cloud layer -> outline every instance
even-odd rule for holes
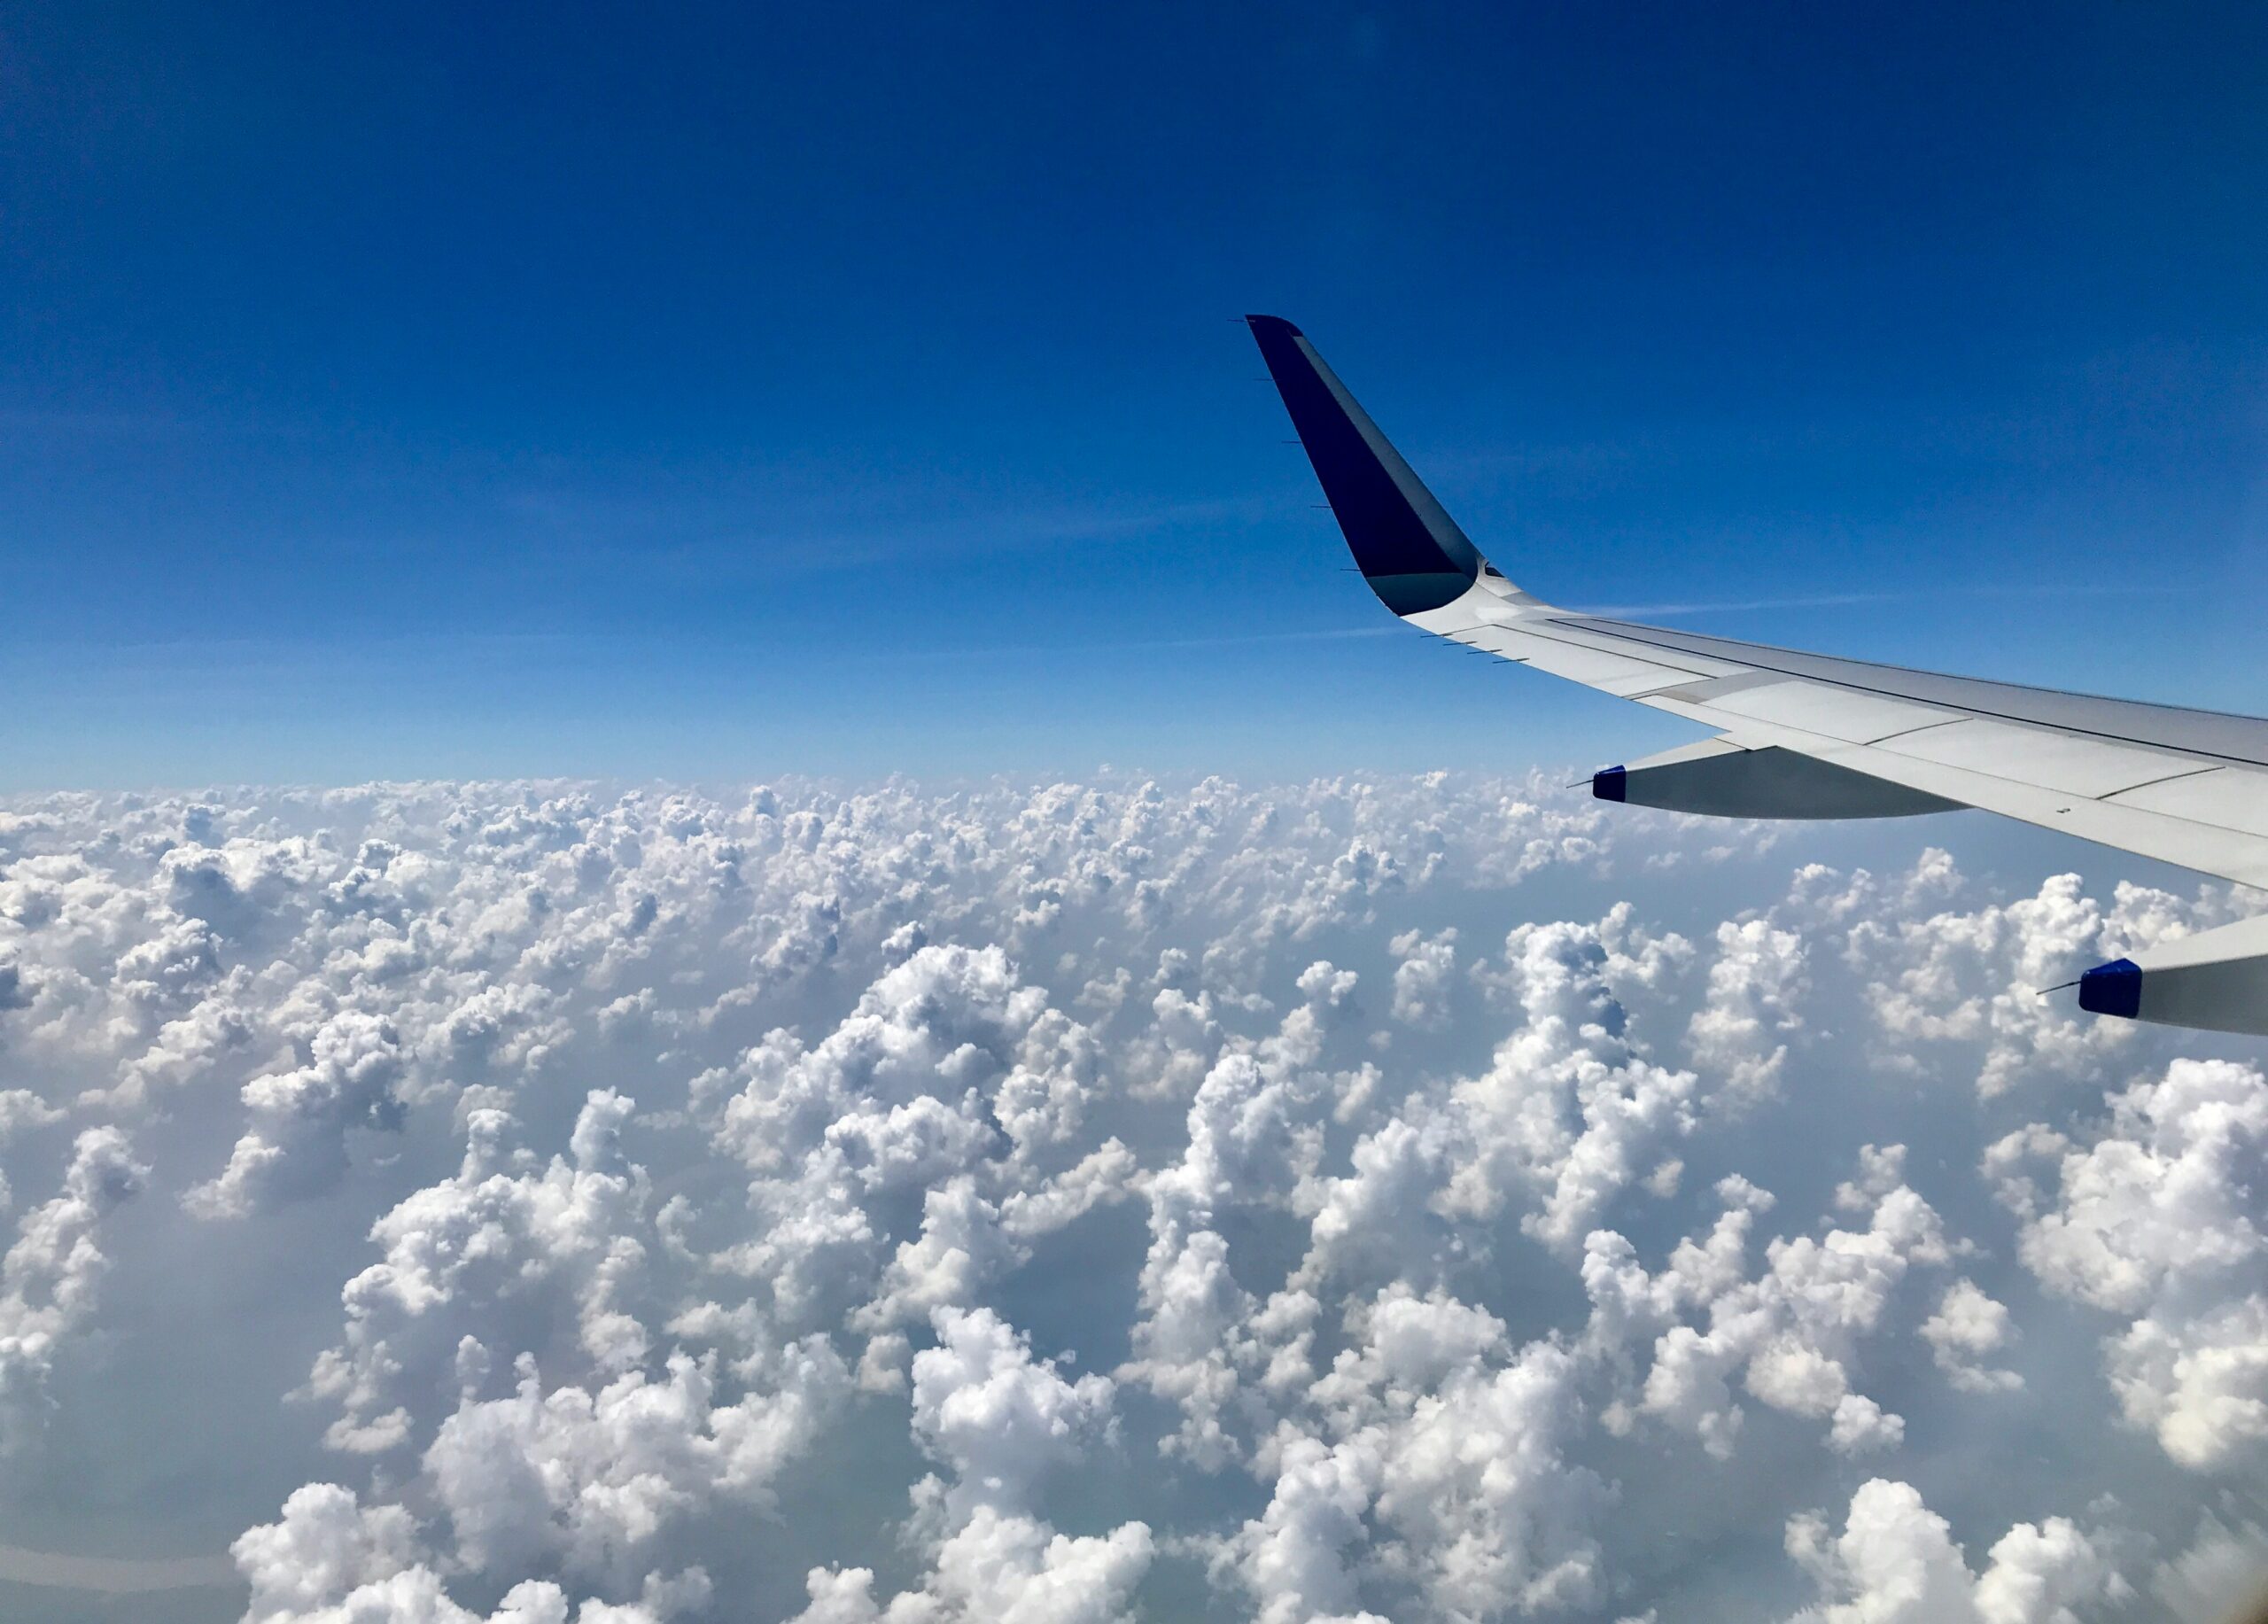
[[[2247,1046],[2092,1019],[2037,989],[2249,905],[2130,866],[2083,884],[2044,835],[1959,862],[1960,821],[1806,835],[1602,809],[1534,781],[1430,777],[1252,788],[1225,782],[765,788],[720,796],[511,783],[17,801],[0,815],[0,1145],[11,1230],[0,1270],[0,1500],[31,1543],[81,1558],[233,1556],[237,1585],[164,1594],[150,1617],[337,1621],[1006,1620],[1612,1618],[2050,1620],[2117,1616],[2238,1567],[2268,1470],[2268,1075]],[[24,1587],[22,1617],[67,1617],[67,1591]]]

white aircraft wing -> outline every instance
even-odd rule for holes
[[[1913,671],[1568,612],[1518,588],[1472,546],[1295,327],[1278,317],[1247,318],[1358,565],[1379,599],[1410,625],[1497,657],[1530,665],[1717,730],[1705,742],[1594,775],[1599,798],[1699,813],[1755,818],[1874,818],[1977,807],[2251,886],[2268,888],[2268,720]],[[2081,1006],[2099,1014],[2268,1035],[2268,917],[2238,922],[2090,970],[2078,983]]]

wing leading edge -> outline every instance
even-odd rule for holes
[[[1465,537],[1295,326],[1272,315],[1247,319],[1358,566],[1378,596],[1405,622],[1451,641],[1690,719],[1716,732],[1703,742],[1596,774],[1599,798],[1713,815],[1768,818],[1882,818],[1973,806],[2250,886],[2268,889],[2268,720],[1925,672],[1572,613],[1517,587]],[[2268,917],[2200,934],[2090,971],[2078,983],[2081,1006],[2099,1014],[2268,1035]]]

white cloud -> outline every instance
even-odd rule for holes
[[[665,1380],[632,1370],[593,1393],[571,1385],[546,1391],[532,1360],[523,1360],[512,1394],[486,1402],[467,1398],[442,1425],[422,1465],[454,1532],[456,1559],[476,1571],[509,1573],[560,1562],[573,1574],[610,1576],[618,1587],[644,1568],[644,1559],[672,1519],[702,1508],[712,1496],[768,1508],[777,1476],[808,1448],[849,1390],[849,1375],[825,1340],[815,1338],[778,1355],[765,1387],[728,1405],[717,1403],[712,1365],[680,1354],[671,1357]]]
[[[1321,1146],[1325,1079],[1298,1066],[1309,1054],[1298,1010],[1284,1024],[1294,1041],[1279,1041],[1262,1057],[1247,1052],[1225,1055],[1206,1076],[1186,1114],[1187,1144],[1177,1162],[1148,1179],[1151,1241],[1138,1282],[1141,1313],[1133,1328],[1134,1359],[1121,1372],[1179,1407],[1182,1423],[1167,1447],[1209,1471],[1222,1467],[1235,1451],[1228,1414],[1244,1382],[1239,1366],[1257,1353],[1244,1328],[1256,1304],[1231,1269],[1227,1243],[1216,1226],[1225,1207],[1284,1205],[1311,1178]]]
[[[926,1589],[900,1594],[883,1605],[874,1597],[871,1569],[813,1569],[807,1578],[810,1606],[795,1615],[792,1624],[1100,1624],[1132,1617],[1129,1603],[1155,1550],[1147,1526],[1132,1521],[1102,1536],[1064,1536],[1039,1519],[980,1506],[968,1523],[944,1541]]]
[[[1239,1568],[1256,1604],[1262,1624],[1291,1624],[1324,1619],[1373,1620],[1379,1616],[1360,1608],[1359,1589],[1349,1562],[1366,1537],[1364,1520],[1378,1488],[1379,1465],[1373,1451],[1352,1441],[1333,1446],[1313,1436],[1289,1439],[1278,1452],[1274,1491],[1263,1516],[1246,1527],[1236,1543]]]
[[[1577,1360],[1549,1342],[1511,1348],[1500,1319],[1438,1292],[1423,1297],[1397,1286],[1360,1309],[1361,1338],[1305,1395],[1316,1409],[1302,1423],[1285,1419],[1261,1453],[1275,1479],[1269,1507],[1223,1546],[1264,1620],[1362,1615],[1363,1580],[1405,1593],[1428,1612],[1452,1619],[1585,1607],[1604,1593],[1604,1575],[1593,1524],[1612,1498],[1599,1476],[1565,1459],[1565,1448],[1580,1428]]]
[[[1899,828],[1823,833],[1869,867],[1759,863],[1770,832],[1597,807],[1542,782],[1430,776],[1306,784],[775,785],[724,796],[520,783],[41,799],[0,817],[0,1161],[19,1220],[0,1289],[1,1492],[60,1484],[95,1542],[167,1544],[168,1507],[105,1532],[106,1510],[209,1472],[208,1427],[163,1387],[176,1367],[219,1373],[243,1571],[256,1621],[1099,1620],[1211,1606],[1275,1619],[1754,1618],[1747,1549],[1794,1515],[1824,1619],[1898,1618],[1917,1594],[1991,1624],[2084,1608],[2194,1539],[2203,1497],[2261,1458],[2260,1077],[2035,993],[2099,958],[2234,915],[2229,895],[1968,873]],[[2071,1512],[2068,1464],[2028,1453],[2026,1426],[2115,1405],[2163,1444],[2099,1468],[2119,1504]],[[1807,1511],[1856,1457],[1899,1477],[1951,1434],[1997,1463],[1992,1483],[1938,1519],[1896,1483],[1869,1483],[1835,1527]],[[2072,1315],[2104,1333],[2102,1366],[2058,1357]],[[134,1459],[52,1457],[131,1428]],[[1685,1547],[1661,1534],[1694,1507],[1727,1518]]]
[[[2079,876],[2065,873],[2044,882],[2036,894],[2007,904],[1985,903],[1967,911],[1933,906],[1968,889],[1945,853],[1932,851],[1907,878],[1884,914],[1858,918],[1850,929],[1848,952],[1867,975],[1873,1016],[1884,1037],[1910,1057],[1943,1045],[1977,1050],[1977,1090],[1988,1100],[2043,1074],[2092,1077],[2132,1041],[2132,1026],[2085,1016],[2070,999],[2041,997],[2041,991],[2075,979],[2083,969],[2114,955],[2105,946],[2117,930],[2099,902],[2084,891]]]
[[[574,1606],[557,1584],[532,1579],[512,1585],[493,1612],[483,1613],[460,1605],[447,1595],[441,1575],[418,1558],[415,1527],[398,1507],[361,1507],[352,1491],[334,1485],[313,1483],[294,1492],[284,1507],[281,1521],[247,1530],[234,1544],[236,1561],[252,1588],[245,1624],[660,1624],[685,1605],[707,1598],[707,1582],[700,1577],[660,1580],[647,1588],[653,1604],[613,1605],[589,1598]]]
[[[602,1371],[622,1371],[646,1356],[649,1334],[618,1301],[657,1244],[647,1213],[649,1180],[619,1150],[618,1136],[632,1103],[611,1091],[590,1093],[571,1134],[571,1154],[542,1163],[513,1144],[517,1127],[509,1115],[488,1107],[467,1114],[463,1157],[456,1174],[414,1193],[377,1221],[370,1232],[384,1256],[346,1282],[344,1340],[317,1361],[309,1383],[312,1393],[338,1401],[344,1411],[327,1434],[332,1447],[364,1452],[389,1449],[409,1441],[405,1377],[456,1358],[464,1338],[498,1335],[488,1322],[523,1303],[563,1299],[579,1327],[580,1351]]]
[[[849,1624],[884,1619],[901,1624],[1014,1620],[1017,1624],[1096,1624],[1126,1616],[1130,1597],[1152,1560],[1155,1544],[1147,1524],[1132,1519],[1099,1536],[1063,1535],[1035,1512],[1037,1492],[1050,1473],[1077,1466],[1090,1451],[1115,1442],[1114,1388],[1108,1379],[1090,1373],[1071,1380],[1031,1355],[1028,1341],[990,1311],[940,1308],[933,1314],[938,1344],[915,1356],[913,1366],[913,1432],[926,1453],[951,1473],[951,1482],[916,1485],[917,1526],[941,1519],[931,1533],[932,1566],[923,1587],[877,1605],[871,1570],[817,1568],[806,1577],[810,1605],[797,1616],[798,1624]]]
[[[2010,1390],[2023,1386],[2022,1378],[2012,1371],[1985,1366],[1981,1361],[2008,1346],[2016,1336],[2008,1309],[1965,1278],[1946,1287],[1936,1312],[1921,1325],[1920,1333],[1931,1348],[1936,1363],[1960,1389],[1978,1393]]]
[[[1731,1457],[1744,1417],[1730,1383],[1737,1377],[1751,1395],[1774,1409],[1829,1422],[1828,1441],[1839,1452],[1853,1454],[1895,1446],[1903,1435],[1903,1421],[1852,1388],[1851,1371],[1862,1341],[1882,1324],[1895,1293],[1913,1266],[1943,1264],[1952,1255],[1938,1213],[1924,1199],[1898,1182],[1904,1148],[1866,1146],[1861,1150],[1861,1178],[1842,1185],[1837,1206],[1868,1213],[1866,1229],[1828,1228],[1821,1235],[1780,1236],[1767,1243],[1763,1270],[1749,1276],[1744,1254],[1754,1216],[1772,1206],[1771,1198],[1736,1176],[1718,1186],[1725,1209],[1705,1242],[1682,1241],[1660,1275],[1648,1275],[1627,1241],[1610,1232],[1595,1232],[1587,1242],[1583,1277],[1593,1300],[1592,1338],[1614,1350],[1660,1325],[1648,1368],[1635,1395],[1619,1402],[1609,1418],[1619,1427],[1649,1415],[1696,1437],[1719,1459]],[[1686,1318],[1704,1313],[1705,1328]]]
[[[1068,1381],[1051,1365],[1033,1359],[1027,1341],[990,1310],[941,1308],[933,1315],[939,1344],[917,1355],[913,1362],[913,1431],[926,1450],[954,1472],[956,1496],[969,1504],[1024,1510],[1040,1477],[1052,1468],[1077,1463],[1084,1451],[1111,1436],[1113,1382],[1092,1372]]]
[[[1801,1030],[1800,1002],[1803,991],[1804,950],[1802,936],[1759,918],[1720,923],[1716,933],[1717,956],[1709,971],[1705,1001],[1689,1021],[1689,1039],[1696,1066],[1724,1074],[1727,1086],[1738,1096],[1767,1096],[1777,1088],[1788,1056],[1787,1039]]]
[[[2110,1099],[2111,1120],[2091,1148],[2073,1148],[2066,1138],[2038,1123],[1998,1140],[1985,1154],[1985,1169],[2000,1181],[2004,1200],[2026,1218],[2020,1244],[2023,1262],[2049,1290],[2124,1319],[2126,1330],[2105,1339],[2110,1381],[2128,1421],[2153,1430],[2168,1454],[2186,1466],[2209,1470],[2258,1451],[2268,1435],[2268,1245],[2260,1216],[2260,1193],[2268,1186],[2268,1079],[2255,1068],[2225,1061],[2174,1061],[2161,1080],[2139,1082]],[[2041,1207],[2037,1188],[2021,1169],[2052,1158],[2059,1191],[2054,1204]]]
[[[56,1361],[66,1355],[67,1340],[90,1320],[108,1261],[97,1242],[105,1216],[141,1191],[151,1169],[136,1161],[126,1137],[114,1127],[89,1128],[78,1136],[60,1193],[25,1215],[0,1267],[0,1444],[18,1444]],[[19,1106],[18,1115],[32,1115]]]
[[[1625,983],[1649,984],[1685,952],[1682,940],[1626,939],[1627,912],[1587,927],[1568,922],[1515,928],[1504,944],[1504,967],[1487,980],[1521,1008],[1522,1026],[1499,1045],[1488,1071],[1457,1084],[1452,1096],[1478,1148],[1451,1178],[1449,1201],[1459,1210],[1487,1217],[1528,1192],[1541,1197],[1541,1209],[1524,1220],[1534,1232],[1557,1247],[1577,1245],[1617,1193],[1647,1171],[1664,1146],[1691,1129],[1699,1103],[1697,1077],[1653,1062],[1627,1033],[1628,1013],[1619,996]]]
[[[404,1068],[398,1034],[390,1021],[368,1012],[348,1009],[330,1017],[308,1038],[305,1062],[288,1071],[261,1076],[246,1084],[242,1094],[252,1124],[237,1144],[221,1176],[189,1193],[189,1209],[207,1217],[241,1216],[253,1206],[318,1193],[332,1185],[347,1169],[347,1131],[354,1127],[387,1128],[398,1125],[402,1105],[395,1092]]]
[[[1393,976],[1393,1018],[1412,1026],[1437,1030],[1447,1028],[1450,1014],[1448,1001],[1455,974],[1456,931],[1452,928],[1430,937],[1413,929],[1393,937],[1387,946],[1400,960]]]
[[[1918,1492],[1906,1483],[1876,1478],[1862,1485],[1852,1496],[1842,1534],[1834,1535],[1824,1518],[1810,1513],[1790,1519],[1785,1534],[1788,1553],[1811,1574],[1822,1594],[1821,1605],[1797,1616],[1815,1624],[2078,1624],[2075,1605],[2127,1597],[2132,1592],[2111,1566],[2101,1543],[2063,1518],[2016,1525],[1992,1544],[1984,1570],[1972,1573],[1945,1519],[1928,1509]]]

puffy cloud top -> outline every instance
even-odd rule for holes
[[[163,1484],[204,1485],[235,1539],[236,1591],[170,1592],[167,1616],[283,1624],[643,1624],[711,1620],[1047,1624],[1202,1614],[1269,1620],[2087,1620],[2140,1594],[2231,1594],[2268,1453],[2268,1082],[2246,1048],[2088,1017],[2037,991],[2100,959],[2242,913],[2239,897],[2055,874],[2049,845],[1981,877],[1905,826],[1818,835],[1837,862],[1788,861],[1765,832],[1596,806],[1538,781],[1425,776],[1251,788],[1219,780],[844,789],[790,781],[721,796],[562,784],[423,785],[21,801],[0,825],[0,1496],[102,1549],[178,1550],[189,1535]]]

